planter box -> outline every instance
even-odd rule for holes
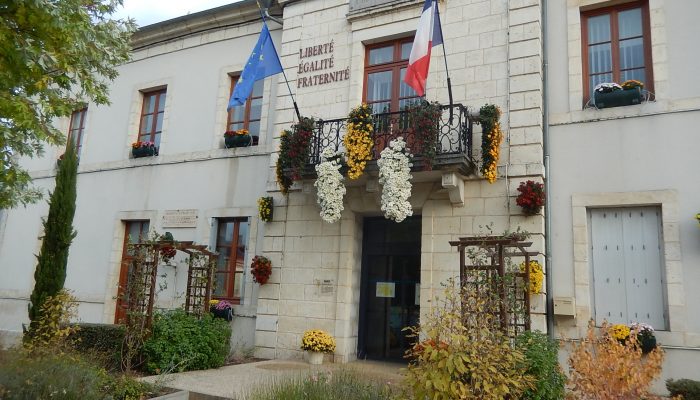
[[[631,105],[640,104],[643,98],[641,90],[638,88],[627,90],[618,90],[606,93],[595,92],[594,97],[594,103],[597,109]]]
[[[233,316],[232,313],[232,308],[228,308],[220,310],[215,308],[216,307],[210,307],[210,311],[214,316],[216,318],[220,318],[224,319],[229,322],[232,321]]]
[[[145,147],[133,148],[132,146],[132,154],[133,158],[149,157],[151,156],[158,155],[158,151],[157,147]]]
[[[254,143],[250,135],[234,135],[232,136],[225,136],[225,144],[226,148],[241,147],[245,147],[250,146]]]

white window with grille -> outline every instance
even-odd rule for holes
[[[589,230],[591,247],[592,295],[596,325],[600,325],[605,320],[611,323],[623,323],[642,322],[650,324],[656,329],[665,330],[668,325],[663,267],[662,230],[661,211],[660,207],[627,207],[623,208],[601,208],[589,209]]]

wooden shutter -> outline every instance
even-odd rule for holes
[[[605,320],[614,323],[646,322],[658,329],[666,329],[666,322],[660,240],[661,234],[661,214],[658,207],[633,207],[629,208],[594,209],[590,211],[591,247],[593,270],[593,283],[596,323],[600,325]]]

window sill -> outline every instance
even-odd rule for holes
[[[678,112],[695,111],[700,110],[700,97],[675,100],[654,100],[635,105],[607,108],[602,109],[588,108],[581,110],[573,110],[568,112],[553,114],[549,115],[549,125],[552,126],[601,121],[639,117]]]

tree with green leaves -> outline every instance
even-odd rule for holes
[[[60,145],[65,143],[65,136],[51,124],[58,118],[70,116],[73,111],[83,107],[85,103],[108,104],[108,82],[117,76],[116,67],[129,60],[129,39],[136,26],[131,20],[113,20],[109,16],[122,4],[122,0],[15,0],[0,2],[0,209],[36,202],[42,194],[31,185],[30,174],[19,165],[19,158],[41,156],[45,145]]]
[[[65,153],[59,163],[55,187],[49,201],[49,215],[43,222],[44,234],[36,268],[34,275],[35,283],[33,291],[30,297],[29,314],[30,319],[29,338],[41,318],[42,306],[47,297],[57,295],[63,288],[66,276],[67,264],[70,245],[76,234],[73,228],[73,220],[75,212],[77,172],[78,161],[74,146],[69,144]]]

